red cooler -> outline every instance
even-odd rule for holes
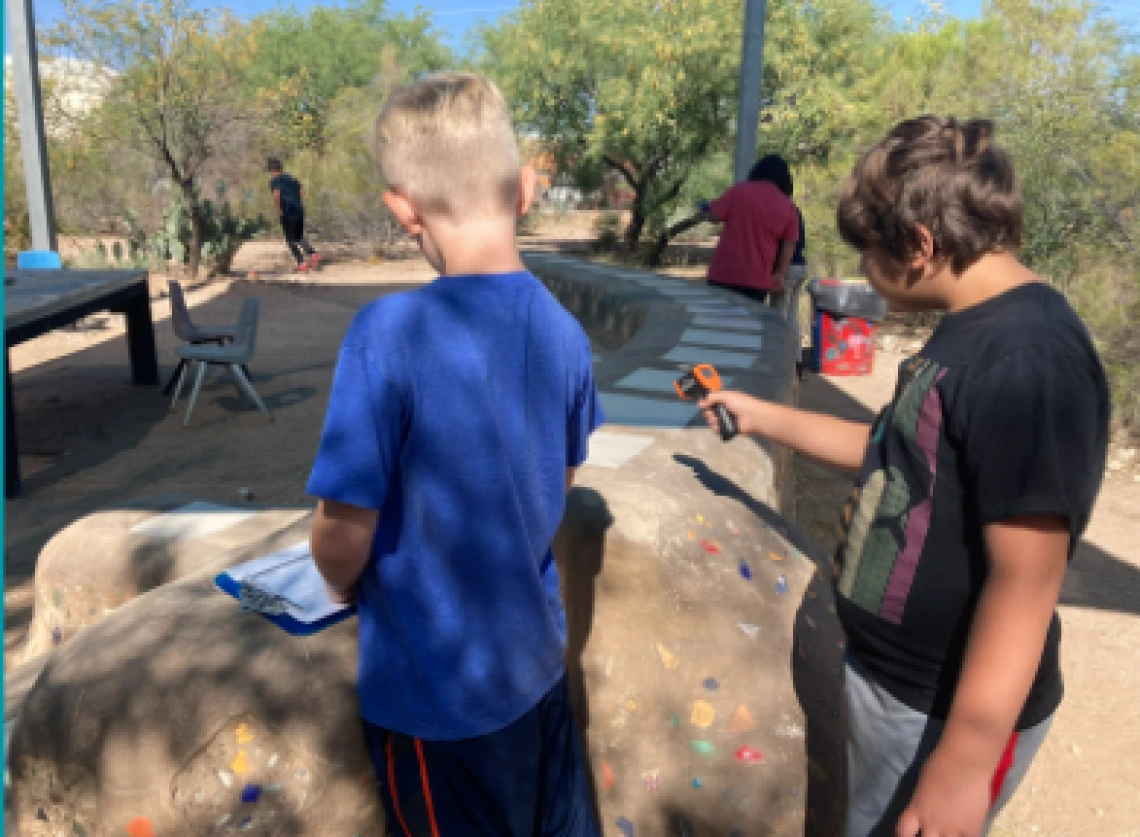
[[[875,335],[878,323],[887,313],[887,304],[865,280],[833,279],[814,279],[807,287],[813,302],[811,370],[822,374],[840,376],[869,374],[873,367]]]

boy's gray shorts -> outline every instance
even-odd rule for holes
[[[945,723],[914,710],[897,700],[869,678],[858,661],[849,656],[845,670],[846,693],[849,706],[848,769],[848,807],[845,837],[894,837],[898,820],[913,795],[921,768],[940,738]],[[1000,790],[982,834],[988,834],[994,818],[1022,781],[1052,722],[1051,716],[1035,726],[1017,734],[1013,743],[1013,760],[999,785]]]

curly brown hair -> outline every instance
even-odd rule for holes
[[[839,234],[858,251],[878,249],[899,262],[905,261],[922,245],[919,224],[931,232],[936,256],[948,258],[954,271],[961,272],[986,253],[1016,249],[1021,243],[1023,202],[1010,156],[993,142],[993,123],[982,118],[961,122],[952,117],[924,116],[901,122],[862,156],[843,186],[837,213]]]

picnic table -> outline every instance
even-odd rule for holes
[[[151,314],[147,270],[20,270],[5,270],[5,335],[6,349],[101,311],[124,314],[126,318],[127,340],[133,383],[137,385],[157,385],[159,380],[156,348]],[[20,475],[10,359],[5,351],[5,480],[6,498],[17,497],[20,492]]]

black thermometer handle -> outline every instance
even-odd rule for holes
[[[722,440],[727,442],[737,435],[738,429],[735,418],[727,409],[723,404],[717,404],[713,407],[718,420]]]

